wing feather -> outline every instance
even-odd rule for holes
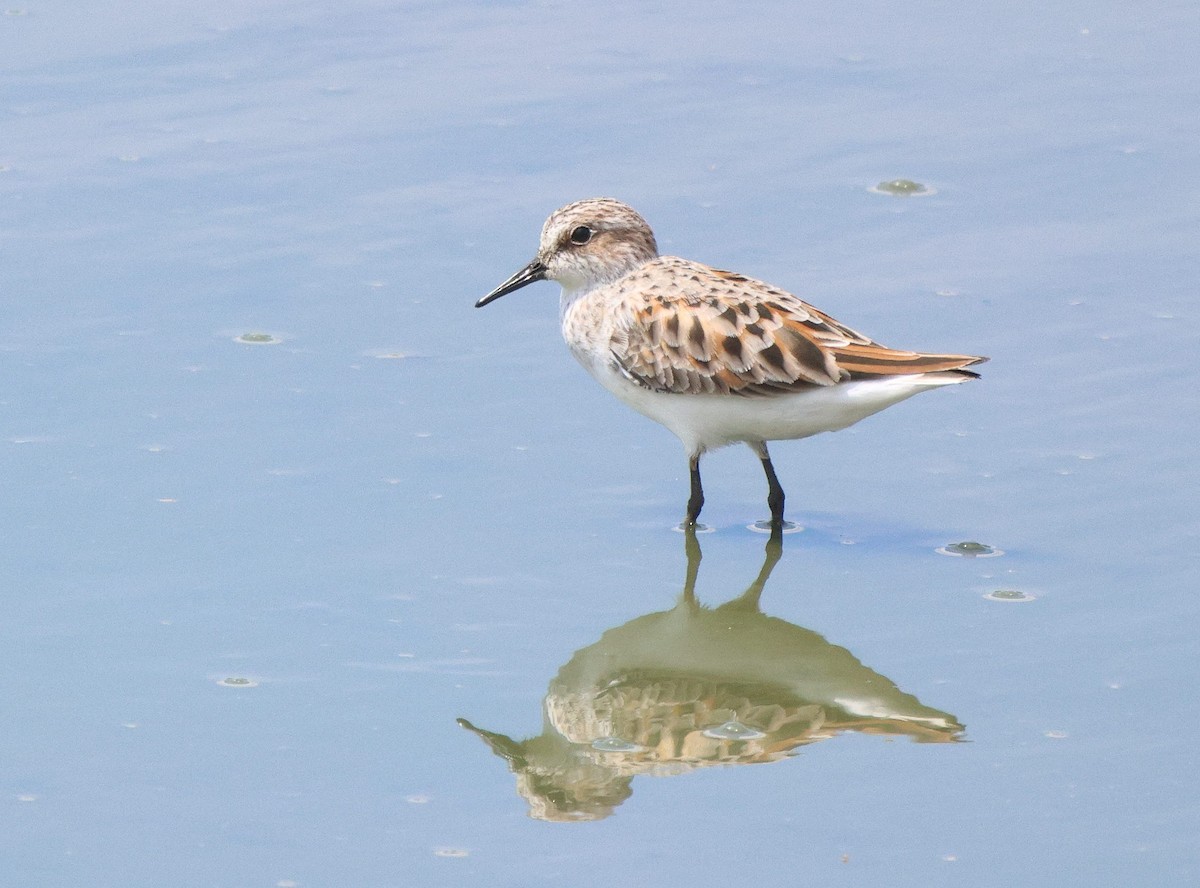
[[[613,307],[617,315],[610,344],[611,356],[622,374],[648,388],[663,392],[765,395],[831,385],[857,378],[953,371],[974,375],[963,368],[987,359],[968,355],[935,355],[890,349],[843,325],[792,294],[755,280],[674,257],[660,257],[618,282]]]

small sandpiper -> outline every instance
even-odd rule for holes
[[[682,441],[689,459],[690,491],[684,524],[695,525],[704,502],[699,463],[705,451],[742,441],[758,455],[766,474],[771,524],[782,524],[785,497],[767,449],[767,441],[802,438],[844,428],[924,390],[965,381],[979,375],[965,368],[988,360],[980,356],[920,353],[887,348],[842,324],[792,294],[757,280],[676,257],[659,255],[652,229],[634,209],[609,197],[575,201],[552,213],[545,223],[535,259],[475,304],[478,308],[531,283],[549,279],[561,284],[561,331],[574,356],[606,388],[630,407],[665,426]]]

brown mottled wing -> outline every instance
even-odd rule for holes
[[[612,356],[622,373],[647,388],[663,392],[763,395],[815,386],[826,386],[856,378],[955,370],[984,360],[973,356],[920,354],[889,349],[845,326],[787,292],[758,281],[672,257],[662,257],[621,282],[616,306],[619,318],[612,340]]]

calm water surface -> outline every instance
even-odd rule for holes
[[[11,884],[144,886],[689,885],[718,878],[746,885],[1169,885],[1200,879],[1195,695],[1197,506],[1197,187],[1200,13],[1192,4],[892,5],[870,2],[835,12],[792,4],[349,3],[107,4],[84,15],[69,4],[27,2],[0,14],[0,369],[0,519],[3,868]],[[628,200],[652,222],[663,249],[779,283],[890,345],[992,355],[981,382],[921,396],[846,432],[774,448],[797,531],[776,542],[747,528],[766,512],[758,462],[742,447],[706,460],[707,535],[675,533],[686,494],[686,463],[674,438],[616,403],[575,365],[558,338],[556,288],[540,284],[477,313],[471,303],[531,257],[544,215],[566,201],[605,193]],[[933,192],[904,198],[869,189],[902,178]],[[966,541],[1002,549],[995,558],[935,551]]]

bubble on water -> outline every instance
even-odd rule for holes
[[[646,747],[631,742],[618,737],[605,737],[593,741],[591,745],[594,750],[609,753],[631,753],[645,751]]]
[[[1003,550],[992,546],[974,541],[964,541],[945,545],[934,550],[939,554],[955,557],[976,558],[983,558],[996,557],[1004,554]]]
[[[254,331],[240,334],[234,337],[234,341],[241,344],[254,345],[273,345],[282,342],[281,338],[266,332]]]
[[[230,676],[218,680],[217,684],[227,687],[240,688],[249,688],[258,687],[259,681],[245,677]]]
[[[361,352],[362,356],[371,357],[380,360],[410,360],[424,358],[428,358],[427,354],[395,347],[381,347],[377,348],[367,349]]]
[[[936,193],[934,188],[912,180],[902,178],[881,182],[867,189],[874,193],[899,197],[924,196]]]
[[[704,730],[703,734],[709,738],[721,740],[746,741],[765,738],[768,734],[734,720],[730,720],[721,725]]]
[[[1018,590],[1007,589],[1005,590],[996,590],[986,593],[983,597],[990,600],[1005,602],[1025,602],[1035,600],[1035,596],[1029,594]]]

